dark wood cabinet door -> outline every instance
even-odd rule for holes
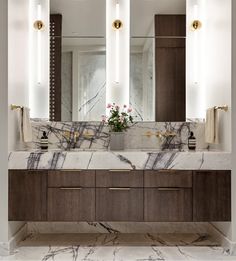
[[[194,171],[193,178],[193,221],[231,221],[231,171]]]
[[[48,221],[95,221],[95,188],[79,188],[73,187],[75,188],[69,187],[68,188],[62,187],[64,188],[48,188]]]
[[[10,170],[9,173],[9,221],[46,221],[47,217],[46,210],[47,212],[47,171],[42,171],[18,170]]]
[[[192,186],[192,171],[184,170],[145,170],[144,175],[144,186],[147,187],[162,187],[171,188],[169,187],[191,188]]]
[[[96,173],[96,187],[143,187],[143,171],[141,170],[97,170]]]
[[[96,188],[96,220],[99,221],[143,221],[143,188]]]
[[[62,170],[56,171],[58,170],[48,171],[48,187],[95,187],[95,171],[93,170]]]
[[[192,189],[180,188],[146,188],[144,191],[144,221],[161,222],[188,222],[192,221]]]

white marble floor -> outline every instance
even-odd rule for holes
[[[236,261],[236,256],[231,256],[214,242],[210,236],[198,234],[76,234],[72,235],[68,234],[48,235],[31,235],[21,242],[19,246],[11,256],[0,257],[0,261],[88,261],[166,261],[189,260],[208,261],[219,260],[223,261],[232,260]]]
[[[164,246],[160,247],[152,246],[147,247],[119,246],[102,246],[98,247],[74,246],[58,246],[54,247],[48,246],[36,247],[21,247],[16,250],[15,254],[7,257],[0,257],[1,261],[51,261],[176,261],[189,260],[208,261],[219,260],[223,261],[232,260],[236,261],[236,257],[231,256],[220,247],[179,247],[180,246],[172,247]]]

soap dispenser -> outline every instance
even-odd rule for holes
[[[48,138],[45,131],[43,131],[43,135],[40,140],[40,146],[41,150],[47,150],[48,148]]]
[[[196,148],[196,137],[195,139],[194,134],[191,130],[190,135],[188,139],[188,149],[191,150],[195,150]]]

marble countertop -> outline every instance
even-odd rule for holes
[[[219,151],[169,151],[147,150],[125,150],[127,151],[87,150],[66,151],[58,150],[51,150],[44,152],[37,150],[31,151],[14,151],[9,153],[8,164],[9,169],[88,169],[155,169],[153,170],[163,169],[208,170],[231,170],[231,153]]]

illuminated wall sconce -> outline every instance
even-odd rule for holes
[[[34,27],[37,31],[37,82],[40,86],[41,82],[41,73],[42,67],[41,50],[42,48],[41,33],[42,28],[43,30],[44,24],[41,19],[42,19],[42,8],[41,4],[38,4],[37,7],[37,19],[34,23],[33,25]]]
[[[31,118],[43,118],[47,119],[49,114],[49,64],[48,66],[49,57],[49,3],[51,1],[46,0],[29,0],[29,66],[29,106],[31,110]],[[45,97],[44,99],[40,99],[37,97]]]
[[[129,56],[130,50],[130,0],[106,0],[106,103],[115,103],[121,105],[125,104],[129,106],[129,82],[130,60]]]

